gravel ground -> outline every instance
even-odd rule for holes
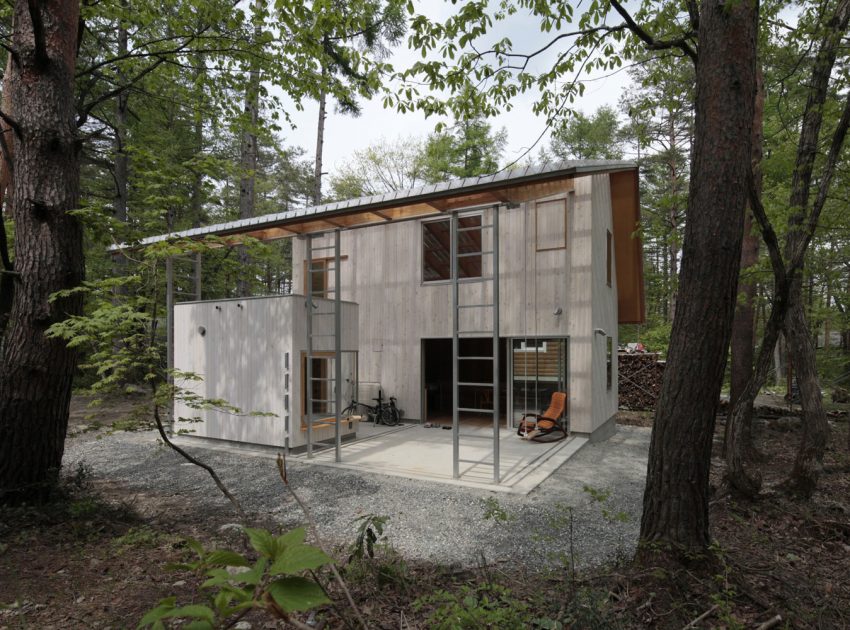
[[[570,554],[570,507],[573,515],[572,545],[577,564],[589,567],[632,552],[637,539],[650,431],[642,427],[620,426],[617,434],[605,443],[586,446],[529,495],[521,496],[333,468],[290,460],[287,467],[291,484],[310,507],[325,539],[334,544],[349,544],[354,538],[353,518],[368,513],[390,516],[386,538],[408,560],[419,560],[467,566],[482,562],[501,562],[536,570],[558,564]],[[161,496],[164,504],[190,507],[193,519],[218,526],[234,519],[230,505],[219,493],[206,473],[158,443],[154,432],[120,433],[99,437],[89,433],[70,439],[66,445],[64,468],[73,471],[81,462],[90,468],[93,478],[123,485],[129,495],[136,493]],[[281,484],[272,458],[253,454],[191,447],[190,452],[212,465],[247,510],[255,514],[259,522],[272,521],[290,527],[303,523],[303,515]],[[484,500],[492,496],[507,516],[507,520],[484,519]],[[583,490],[584,485],[610,492],[610,498],[600,503]]]

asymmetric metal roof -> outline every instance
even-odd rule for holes
[[[201,239],[208,236],[233,237],[232,242],[238,244],[240,235],[267,240],[333,230],[338,228],[347,229],[388,222],[423,217],[460,208],[491,203],[516,203],[560,193],[572,188],[572,179],[578,176],[637,169],[636,163],[629,161],[605,160],[571,160],[506,170],[495,174],[472,177],[425,185],[411,189],[335,202],[168,233],[143,239],[135,247],[181,238]],[[114,251],[127,246],[119,245],[109,248]]]

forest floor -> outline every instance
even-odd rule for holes
[[[346,580],[369,625],[376,628],[521,628],[682,628],[697,619],[689,628],[850,628],[850,456],[847,431],[850,405],[830,405],[832,433],[819,490],[811,502],[795,501],[778,492],[778,485],[791,469],[801,429],[795,414],[776,417],[776,406],[757,423],[757,446],[766,456],[757,466],[765,481],[764,496],[754,503],[715,498],[710,508],[716,559],[684,569],[657,567],[639,570],[622,561],[571,570],[569,558],[532,572],[511,563],[483,561],[473,567],[407,558],[391,546],[380,546],[373,560],[347,562],[346,547],[335,549]],[[244,536],[236,529],[202,517],[198,508],[182,497],[165,492],[129,490],[126,484],[92,476],[85,466],[66,471],[61,494],[47,507],[0,511],[0,630],[23,628],[130,628],[161,599],[173,595],[182,603],[202,601],[201,578],[187,570],[170,570],[168,564],[185,561],[191,554],[185,540],[193,537],[207,546],[247,551]],[[130,428],[131,401],[108,402],[94,417],[76,400],[69,433],[79,439],[95,439]],[[314,617],[300,616],[314,627],[356,627],[336,585],[323,573],[320,578],[339,607],[324,608]],[[239,628],[283,628],[256,611],[243,619]],[[651,426],[651,413],[622,413],[622,424]],[[712,483],[718,485],[722,467],[717,459],[712,467]],[[716,444],[722,439],[723,423],[719,417]]]

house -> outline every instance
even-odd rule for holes
[[[499,434],[514,427],[523,414],[544,409],[554,391],[567,391],[570,432],[594,440],[604,440],[616,430],[618,324],[644,321],[641,241],[635,234],[639,220],[638,172],[635,163],[619,161],[570,161],[438,184],[190,230],[148,239],[142,244],[178,237],[200,238],[214,234],[234,244],[246,235],[260,239],[293,238],[293,296],[176,304],[173,310],[173,366],[205,375],[205,384],[196,386],[201,395],[224,398],[241,408],[273,411],[278,417],[225,418],[218,411],[199,412],[194,434],[209,438],[310,449],[319,441],[332,438],[337,447],[357,430],[339,419],[339,410],[355,397],[368,402],[378,392],[396,397],[408,420],[452,422],[457,477],[461,426],[493,426],[494,478],[498,482]],[[194,412],[177,400],[175,417],[191,416]]]

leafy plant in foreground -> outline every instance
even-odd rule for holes
[[[254,562],[236,552],[229,550],[207,550],[197,541],[189,540],[188,544],[198,557],[196,561],[174,565],[178,569],[191,570],[208,577],[201,587],[207,594],[209,604],[194,604],[178,607],[175,596],[164,599],[141,619],[138,628],[165,629],[164,620],[177,619],[188,621],[182,628],[201,630],[230,626],[252,609],[264,610],[273,617],[291,622],[290,613],[308,610],[331,602],[320,584],[299,574],[328,565],[332,560],[322,550],[304,543],[306,532],[304,528],[298,528],[280,536],[275,536],[266,530],[245,528],[251,545],[260,557]]]

